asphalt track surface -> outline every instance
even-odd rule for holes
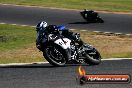
[[[99,83],[93,84],[88,84],[82,85],[82,86],[77,83],[76,78],[78,74],[78,69],[79,65],[67,65],[64,67],[54,67],[49,64],[35,64],[31,65],[14,66],[0,67],[0,88],[130,88],[132,87],[132,83],[124,84],[97,84]],[[86,71],[87,74],[128,74],[132,75],[132,60],[127,60],[117,60],[103,61],[100,65],[96,66],[92,66],[84,65],[82,66]]]
[[[36,8],[32,8],[13,6],[8,6],[0,5],[0,22],[15,24],[30,25],[35,25],[41,20],[45,20],[50,24],[63,24],[67,26],[69,28],[80,29],[84,29],[92,31],[116,32],[123,33],[132,33],[131,27],[132,28],[131,22],[132,24],[132,15],[125,14],[114,14],[100,13],[101,17],[106,21],[102,24],[96,23],[87,24],[81,17],[79,14],[79,11],[58,10],[56,9]],[[0,88],[130,88],[132,87],[132,83],[128,84],[87,84],[82,86],[80,85],[76,82],[76,78],[78,74],[78,69],[79,65],[68,65],[64,67],[54,67],[49,64],[32,64],[34,65],[30,65],[14,66],[0,67]],[[114,60],[112,61],[103,61],[100,65],[96,66],[92,66],[84,65],[83,66],[88,74],[128,74],[132,75],[132,60]]]
[[[89,24],[80,16],[79,11],[69,10],[52,9],[44,8],[28,7],[18,6],[4,5],[0,5],[0,22],[15,24],[30,25],[35,25],[39,22],[43,20],[47,21],[49,25],[50,24],[55,24],[59,25],[61,24],[66,25],[67,28],[78,29],[80,29],[92,31],[112,32],[117,33],[124,33],[131,34],[132,32],[132,15],[128,14],[121,14],[103,13],[99,13],[102,18],[104,19],[105,23],[89,23]]]

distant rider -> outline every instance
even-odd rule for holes
[[[97,17],[98,15],[98,13],[93,11],[94,10],[90,10],[84,9],[83,14],[84,14],[84,18],[87,18],[85,19],[89,18],[93,19]]]
[[[59,34],[65,36],[63,37],[69,38],[69,39],[74,41],[78,43],[80,47],[81,46],[83,45],[83,42],[80,38],[80,34],[79,33],[75,33],[68,30],[70,29],[66,29],[65,26],[61,25],[57,26],[58,25],[47,25],[47,22],[43,21],[42,21],[38,23],[36,27],[37,34],[36,45],[37,48],[42,51],[43,49],[42,43],[44,46],[44,44],[47,40],[47,35],[51,34],[52,32],[52,34],[59,33]]]

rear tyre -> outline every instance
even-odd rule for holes
[[[97,65],[101,63],[101,56],[99,52],[94,48],[93,49],[93,50],[89,52],[90,51],[86,52],[85,57],[86,55],[85,63],[89,64],[90,65]]]
[[[105,21],[100,18],[97,19],[99,23],[105,23],[103,22]]]
[[[67,61],[66,62],[66,57],[62,49],[61,48],[60,46],[59,48],[54,46],[49,46],[51,47],[46,47],[43,51],[43,55],[45,58],[51,65],[56,66],[64,66],[65,65]]]

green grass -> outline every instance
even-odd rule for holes
[[[42,55],[42,52],[39,52],[35,45],[36,33],[35,28],[31,27],[13,26],[14,25],[1,24],[0,27],[0,63],[21,63],[32,62],[45,61],[45,60]],[[99,51],[101,54],[103,58],[116,58],[120,57],[125,58],[132,58],[132,38],[130,35],[129,37],[125,36],[117,36],[113,35],[109,36],[98,33],[88,32],[84,32],[77,30],[73,32],[79,32],[81,35],[82,40],[83,40],[87,43],[89,43],[96,47]]]
[[[9,25],[5,24],[7,25],[0,25],[0,63],[20,63],[20,62],[22,63],[29,62],[44,61],[42,57],[37,50],[35,46],[35,42],[36,32],[34,29],[35,28],[30,27],[26,27],[16,26]]]
[[[54,7],[63,8],[78,9],[84,9],[84,8],[97,10],[110,11],[119,11],[128,12],[132,12],[132,0],[0,0],[0,3],[16,4],[23,5],[28,5],[39,6]]]
[[[132,58],[132,52],[127,52],[123,53],[119,53],[109,54],[105,54],[102,56],[109,58],[113,57],[118,58]]]
[[[33,28],[29,27],[14,26],[8,25],[0,25],[0,50],[9,50],[14,49],[21,48],[25,46],[27,46],[32,43],[35,42],[35,30]]]

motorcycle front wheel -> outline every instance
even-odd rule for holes
[[[51,65],[56,66],[64,66],[66,63],[66,58],[64,54],[65,53],[63,53],[61,48],[58,48],[54,46],[52,47],[51,45],[50,47],[46,47],[43,52],[43,55],[45,58]]]

